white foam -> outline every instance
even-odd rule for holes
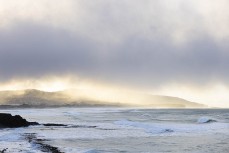
[[[168,134],[174,133],[178,134],[187,133],[197,133],[210,132],[214,132],[219,131],[223,129],[227,129],[229,128],[229,124],[227,123],[215,123],[217,122],[210,124],[185,124],[167,123],[146,123],[130,121],[125,119],[123,120],[115,121],[114,124],[119,125],[123,128],[134,127],[139,129],[143,129],[145,132],[155,134]]]
[[[33,148],[34,146],[31,145],[28,141],[23,138],[21,134],[25,133],[26,130],[23,128],[16,128],[14,129],[1,129],[0,132],[0,150],[6,149],[5,153],[16,153],[20,152],[25,153],[29,152],[30,153],[41,153],[43,152]]]
[[[95,149],[91,149],[91,150],[86,151],[83,153],[99,153],[99,151]]]
[[[152,117],[150,114],[146,113],[141,115],[143,117],[148,117],[146,118],[151,117]]]
[[[63,149],[62,147],[62,151],[68,153],[97,153],[101,152],[95,149],[87,149],[83,148],[85,149],[81,148],[74,148],[76,149],[68,148],[64,147]]]
[[[81,115],[81,113],[74,111],[67,111],[62,113],[65,115],[70,116],[77,116]]]
[[[116,121],[114,122],[115,124],[129,127],[134,127],[143,129],[147,132],[155,134],[158,134],[168,132],[173,132],[173,129],[167,128],[166,129],[163,125],[159,124],[154,124],[135,122],[127,120],[123,119],[125,120]]]

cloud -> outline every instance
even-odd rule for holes
[[[124,0],[120,1],[114,0],[107,1],[103,0],[92,1],[88,0],[68,0],[57,2],[54,0],[39,0],[35,2],[27,0],[15,1],[17,0],[10,0],[8,1],[0,0],[1,15],[1,24],[10,27],[20,21],[27,21],[45,25],[55,28],[66,29],[96,40],[104,42],[120,42],[130,36],[140,35],[151,40],[153,40],[158,37],[164,36],[176,43],[183,43],[198,38],[198,33],[205,33],[217,41],[221,41],[228,38],[229,32],[228,28],[229,22],[228,20],[229,12],[227,7],[229,2],[226,0],[214,0],[210,2],[206,0],[188,0],[184,2],[183,0],[174,0],[170,1],[166,0],[145,0],[141,1],[135,0]]]
[[[20,0],[22,1],[10,0],[6,1],[0,0],[0,66],[1,82],[6,82],[15,78],[33,78],[37,79],[47,75],[60,76],[68,74],[83,78],[88,78],[128,86],[134,86],[143,89],[147,89],[158,88],[171,83],[190,84],[194,84],[198,86],[205,86],[219,82],[228,85],[229,72],[227,70],[229,63],[228,41],[229,35],[229,12],[227,0],[215,0],[211,1],[203,0],[189,0],[185,1],[181,0],[124,0],[120,1],[114,0],[99,0],[95,1],[85,0],[67,0],[63,1],[45,0],[38,0],[34,2],[30,0]]]
[[[66,33],[63,31],[57,31],[44,26],[40,26],[26,23],[28,24],[19,24],[16,28],[6,32],[1,32],[0,41],[1,46],[0,59],[1,69],[2,77],[11,77],[18,76],[22,75],[35,77],[45,73],[66,72],[72,69],[76,70],[81,68],[82,69],[88,65],[92,65],[91,60],[93,58],[93,54],[92,46],[87,44],[91,44],[89,40],[85,41],[79,37],[71,35],[70,33]]]
[[[28,23],[21,23],[15,28],[5,32],[1,31],[0,42],[0,67],[2,79],[17,77],[38,77],[47,74],[59,75],[65,73],[69,73],[96,78],[108,81],[126,82],[126,80],[131,83],[150,85],[156,85],[172,81],[191,81],[199,83],[209,81],[216,79],[221,79],[227,82],[228,72],[224,70],[228,67],[229,53],[226,51],[227,47],[219,46],[215,41],[208,37],[201,35],[198,41],[193,41],[185,46],[176,46],[166,38],[158,38],[157,40],[151,41],[140,36],[130,37],[126,39],[117,45],[105,46],[101,43],[96,43],[93,39],[89,39],[77,34],[62,30],[58,30],[45,26]]]

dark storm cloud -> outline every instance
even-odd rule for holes
[[[170,43],[165,39],[154,42],[149,42],[140,40],[136,38],[128,40],[119,50],[119,52],[114,59],[111,65],[115,65],[114,70],[118,71],[122,73],[126,75],[126,80],[130,80],[137,81],[140,85],[143,81],[144,84],[153,85],[157,85],[162,83],[177,82],[186,82],[195,83],[199,84],[206,83],[213,81],[227,81],[228,73],[226,70],[229,63],[228,61],[229,55],[227,51],[220,47],[216,45],[214,41],[208,38],[204,37],[202,39],[190,43],[183,47],[177,47]]]
[[[71,35],[70,33],[60,30],[51,29],[48,27],[36,25],[28,24],[22,24],[14,28],[13,30],[5,32],[1,31],[0,40],[0,67],[1,75],[2,79],[5,79],[15,77],[35,77],[47,74],[59,74],[70,71],[73,72],[77,71],[80,72],[80,70],[88,67],[93,64],[93,60],[95,52],[93,52],[93,44],[88,40],[86,41],[79,37]]]
[[[38,24],[22,23],[7,31],[0,31],[0,65],[1,81],[6,81],[15,78],[38,78],[45,75],[58,75],[71,74],[89,78],[110,81],[120,83],[148,86],[152,86],[172,82],[178,82],[205,83],[217,80],[227,82],[229,77],[227,69],[229,64],[229,55],[227,50],[227,46],[220,45],[208,36],[203,34],[198,39],[187,42],[184,46],[175,46],[166,36],[151,40],[145,38],[141,36],[128,37],[116,45],[110,45],[99,43],[94,40],[79,34],[56,28],[52,28]]]

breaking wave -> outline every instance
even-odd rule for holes
[[[165,128],[161,125],[157,124],[150,124],[138,122],[135,122],[127,120],[123,119],[125,120],[122,120],[114,122],[116,125],[120,125],[124,126],[133,127],[144,129],[146,132],[156,134],[166,133],[170,132],[174,132],[174,130],[169,128]]]
[[[197,121],[197,123],[201,124],[208,123],[217,122],[217,120],[209,118],[210,117],[200,117]]]
[[[192,123],[178,123],[180,124],[174,123],[148,123],[140,122],[123,119],[124,120],[115,121],[114,124],[118,125],[124,128],[130,128],[130,127],[134,128],[143,129],[145,132],[153,134],[164,134],[177,133],[175,134],[182,133],[203,133],[209,131],[214,131],[220,129],[225,129],[229,128],[229,124],[227,123],[219,123],[214,120],[210,118],[203,117],[199,119],[198,118],[198,123],[203,123],[201,124]],[[211,123],[209,122],[214,122],[216,123],[208,124],[203,124],[204,123]]]

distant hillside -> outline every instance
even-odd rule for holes
[[[104,102],[89,100],[85,98],[86,99],[78,98],[73,98],[64,91],[56,92],[48,92],[32,89],[28,89],[30,90],[10,91],[0,91],[0,105],[7,108],[10,104],[10,107],[29,107],[33,106],[42,107],[49,107],[68,106],[120,106],[120,104],[114,103],[110,103],[108,104]]]
[[[208,106],[201,104],[193,102],[191,102],[181,98],[168,96],[154,95],[145,95],[146,98],[144,99],[148,99],[145,101],[149,101],[145,104],[145,106],[154,107],[171,108],[203,108]]]
[[[68,101],[67,97],[61,94],[53,92],[45,92],[37,90],[24,90],[20,91],[8,91],[0,92],[0,103],[3,104],[28,104],[33,105],[50,104],[63,104],[64,101]]]
[[[74,106],[133,106],[146,107],[169,108],[199,108],[206,107],[204,105],[188,101],[177,97],[161,96],[142,94],[128,95],[128,93],[123,94],[127,97],[131,97],[129,101],[123,99],[125,98],[121,98],[116,101],[110,101],[102,99],[97,99],[86,95],[77,90],[73,90],[74,96],[71,96],[68,91],[52,92],[47,92],[31,89],[33,90],[10,91],[0,91],[0,105],[4,106],[11,105],[16,106],[14,107],[21,106],[28,106],[26,107],[32,106],[36,107],[37,106],[65,106],[69,105]],[[90,95],[90,93],[87,94]]]

